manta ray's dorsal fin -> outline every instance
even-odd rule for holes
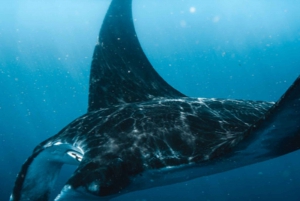
[[[138,40],[134,27],[132,15],[132,0],[113,0],[109,8],[102,25],[99,36],[98,43],[95,48],[91,68],[88,111],[91,111],[119,104],[146,101],[156,97],[163,97],[168,98],[183,97],[185,96],[173,88],[164,81],[153,68],[144,53]]]

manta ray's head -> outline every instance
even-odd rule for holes
[[[24,164],[19,174],[18,174],[14,189],[10,199],[11,201],[22,200],[48,200],[52,189],[58,176],[60,171],[63,164],[79,165],[83,158],[84,153],[81,148],[66,143],[56,142],[49,146],[37,147],[34,152],[27,160]]]
[[[81,164],[72,176],[68,181],[60,193],[56,198],[55,201],[76,200],[108,200],[114,197],[118,196],[127,192],[126,188],[129,183],[129,178],[127,174],[123,172],[124,167],[122,168],[122,162],[117,159],[109,165],[107,166],[98,165],[100,163],[91,161],[86,163]]]
[[[74,200],[92,200],[97,199],[106,200],[116,196],[115,194],[125,193],[123,189],[129,183],[129,178],[125,170],[130,166],[116,156],[110,157],[103,157],[100,153],[97,158],[92,151],[86,153],[78,146],[58,141],[52,141],[52,138],[49,143],[43,143],[35,149],[33,153],[23,165],[21,170],[17,177],[10,201],[21,201],[25,200],[40,201],[46,201],[55,196],[55,201]],[[52,191],[54,187],[60,171],[64,164],[74,165],[78,167],[69,179],[58,195],[54,195]],[[138,168],[131,164],[130,169],[136,169]],[[96,151],[102,151],[100,147]]]
[[[115,147],[106,151],[102,149],[105,145],[86,151],[84,156],[78,167],[69,179],[58,196],[56,197],[55,201],[76,200],[108,200],[110,199],[132,191],[130,187],[133,177],[142,172],[143,168],[141,162],[137,159],[141,156],[135,151],[129,150],[121,145],[117,148]],[[112,149],[117,149],[124,150],[116,154],[112,153]]]

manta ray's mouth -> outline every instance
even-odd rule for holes
[[[81,148],[72,145],[67,143],[55,143],[39,150],[35,150],[32,156],[25,162],[17,179],[15,190],[11,196],[11,200],[48,200],[52,190],[55,185],[61,169],[64,164],[66,164],[78,166],[83,159],[84,154]]]

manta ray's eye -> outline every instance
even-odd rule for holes
[[[82,160],[82,156],[81,155],[77,153],[72,151],[68,151],[67,154],[78,161],[79,162],[83,161]]]

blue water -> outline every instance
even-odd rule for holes
[[[205,1],[193,0],[166,0],[162,1],[144,0],[135,0],[133,6],[136,30],[144,51],[155,68],[166,81],[184,94],[194,97],[209,97],[276,101],[291,84],[300,73],[300,1],[216,0]],[[89,70],[93,50],[101,24],[110,0],[72,0],[58,1],[0,0],[0,171],[0,200],[8,200],[15,178],[23,163],[37,144],[55,134],[72,120],[86,112],[87,105]],[[300,200],[300,150],[288,155],[262,163],[215,175],[201,178],[188,182],[128,194],[114,200],[137,200],[141,201],[168,200],[252,200]],[[63,169],[63,174],[56,188],[56,192],[74,169],[68,168]]]

